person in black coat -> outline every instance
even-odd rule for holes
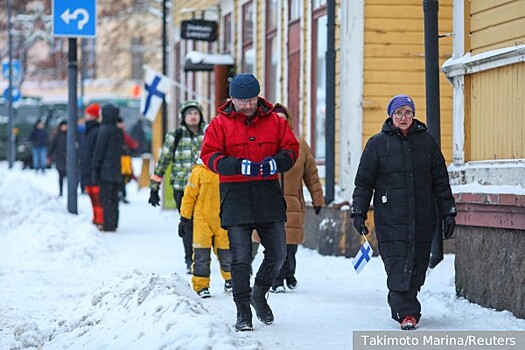
[[[59,195],[62,196],[63,194],[63,182],[67,175],[67,168],[66,164],[67,152],[67,122],[64,120],[59,123],[57,132],[55,136],[53,137],[49,151],[50,162],[54,162],[59,175]]]
[[[437,221],[436,215],[443,219],[445,239],[452,237],[455,224],[456,211],[444,158],[434,137],[428,132],[425,124],[415,119],[415,104],[408,95],[398,95],[391,100],[387,108],[388,116],[380,132],[369,139],[363,152],[355,179],[352,212],[353,224],[358,233],[367,235],[368,229],[365,224],[371,199],[373,194],[374,218],[379,251],[387,274],[388,300],[391,311],[392,318],[400,323],[402,329],[414,329],[421,316],[421,306],[417,298],[417,294],[424,283]]]
[[[92,181],[100,186],[100,197],[103,210],[104,223],[100,231],[113,232],[118,228],[119,213],[119,190],[123,182],[123,177],[121,173],[121,157],[124,145],[123,134],[117,126],[120,110],[112,104],[107,104],[102,107],[102,120],[96,139],[92,162]]]
[[[92,162],[98,131],[100,124],[99,120],[100,106],[98,103],[93,103],[86,107],[85,114],[85,130],[82,149],[80,148],[81,171],[80,180],[91,201],[93,212],[93,223],[99,228],[103,228],[103,208],[100,201],[100,189],[98,184],[94,183],[92,177]]]

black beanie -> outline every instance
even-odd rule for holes
[[[229,94],[232,98],[241,99],[248,99],[252,98],[257,97],[260,91],[260,87],[259,83],[257,79],[253,74],[245,73],[240,73],[233,77],[230,82],[229,90]]]
[[[103,121],[116,122],[114,123],[118,122],[118,119],[120,115],[120,111],[119,108],[112,104],[105,104],[102,108],[102,117]]]

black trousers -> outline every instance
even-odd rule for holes
[[[119,192],[121,184],[120,183],[100,181],[99,185],[100,189],[100,201],[103,208],[104,223],[104,227],[103,227],[105,231],[114,231],[118,228],[119,214]]]
[[[185,262],[187,267],[191,267],[192,266],[193,258],[193,232],[189,233],[191,234],[187,234],[182,238],[185,254]],[[184,193],[184,191],[174,190],[173,193],[175,202],[176,202],[177,209],[180,214],[180,209],[182,200]]]
[[[408,291],[396,291],[390,290],[388,294],[388,303],[391,309],[391,315],[393,319],[401,323],[406,316],[411,316],[415,317],[418,323],[421,316],[421,305],[417,298],[418,293],[420,288],[412,288]]]
[[[277,286],[280,285],[284,285],[284,280],[286,279],[295,278],[296,266],[296,255],[298,248],[298,244],[287,244],[287,253],[285,261],[276,278],[273,284]]]
[[[276,223],[262,223],[253,225],[233,226],[228,227],[228,235],[232,260],[231,268],[233,291],[233,297],[235,302],[245,302],[250,300],[251,293],[250,280],[250,270],[252,258],[252,243],[251,238],[253,229],[257,230],[264,248],[264,258],[256,274],[255,280],[255,284],[265,291],[269,289],[282,266],[286,258],[286,238],[284,221]]]
[[[62,196],[63,194],[63,188],[64,180],[66,177],[66,170],[61,170],[57,169],[59,176],[59,195]]]

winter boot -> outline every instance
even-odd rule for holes
[[[417,323],[416,319],[412,316],[406,316],[402,322],[401,323],[401,329],[404,330],[415,330],[417,325]]]
[[[208,288],[204,288],[200,290],[197,293],[200,297],[204,299],[206,298],[210,298],[211,296],[211,295]]]
[[[273,293],[285,293],[286,290],[285,289],[284,285],[280,284],[279,285],[275,284],[276,285],[272,285],[269,291]]]
[[[251,302],[256,312],[258,319],[262,322],[268,325],[272,324],[274,321],[274,317],[272,312],[267,302],[266,298],[266,294],[268,290],[263,290],[259,285],[254,285],[252,289],[251,298]]]
[[[235,326],[235,329],[237,332],[241,331],[249,331],[253,330],[252,318],[252,314],[250,304],[247,300],[246,302],[236,302],[237,314],[237,318]]]
[[[295,277],[293,276],[286,278],[286,284],[288,288],[288,289],[293,290],[297,289],[297,281]]]
[[[226,280],[224,285],[224,289],[225,293],[230,294],[232,293],[232,287],[233,289],[232,282],[231,280]]]

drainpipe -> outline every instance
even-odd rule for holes
[[[424,19],[425,51],[425,77],[426,99],[427,122],[429,132],[434,136],[440,148],[440,103],[439,80],[440,67],[439,64],[438,30],[438,14],[439,4],[438,0],[423,0]],[[436,229],[432,243],[429,265],[431,269],[438,265],[443,259],[443,242],[441,226],[442,224],[438,209],[436,204],[437,221],[436,219]]]
[[[336,7],[335,0],[327,0],[327,41],[326,64],[326,125],[325,173],[325,200],[326,204],[333,202],[334,198],[335,170],[335,64],[336,60],[335,45],[335,11]]]

